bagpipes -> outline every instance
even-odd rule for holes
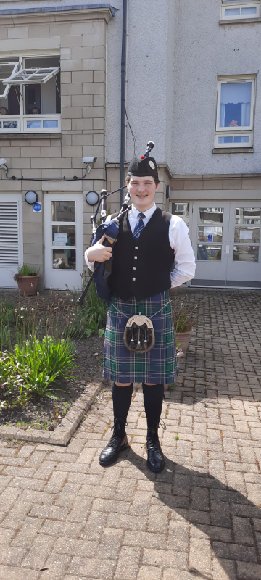
[[[112,246],[116,243],[119,231],[121,221],[130,208],[129,204],[130,198],[130,193],[126,194],[123,204],[118,214],[109,221],[107,223],[106,219],[107,215],[105,207],[108,196],[123,190],[128,186],[123,186],[116,190],[108,193],[107,190],[102,190],[99,196],[97,195],[99,199],[97,208],[95,214],[91,216],[92,230],[91,247],[104,236],[103,246]],[[93,280],[95,285],[98,296],[106,302],[110,302],[111,294],[108,282],[112,267],[112,258],[104,262],[95,262],[93,271],[89,279],[78,300],[78,304],[82,305],[88,292],[89,288]],[[149,157],[150,153],[154,146],[153,142],[149,141],[145,152],[142,157]],[[101,224],[97,227],[97,218],[100,209]]]

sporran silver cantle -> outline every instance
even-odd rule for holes
[[[153,347],[155,343],[155,339],[154,330],[153,324],[150,318],[140,314],[136,314],[128,319],[125,327],[123,340],[125,345],[129,351],[139,353],[149,352]]]

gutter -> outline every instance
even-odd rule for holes
[[[0,16],[10,16],[29,14],[35,14],[56,13],[77,11],[84,10],[102,10],[106,9],[110,11],[112,17],[114,17],[118,9],[114,7],[107,3],[91,4],[85,3],[87,4],[75,4],[63,6],[52,6],[38,7],[18,8],[0,9]]]
[[[123,0],[123,17],[122,40],[121,70],[121,110],[120,133],[120,187],[123,187],[125,183],[125,123],[125,94],[126,72],[126,50],[127,28],[127,18],[128,0]],[[120,207],[122,206],[124,197],[125,197],[123,190],[121,190],[120,195]]]

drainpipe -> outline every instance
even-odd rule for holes
[[[127,6],[128,0],[123,0],[123,15],[122,38],[121,68],[121,114],[120,137],[120,187],[123,187],[125,183],[125,124],[125,93],[126,71],[126,50],[127,28]],[[124,193],[122,190],[120,193],[120,206],[122,206],[124,197]]]

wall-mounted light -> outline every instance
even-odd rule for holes
[[[33,205],[34,203],[38,202],[38,194],[34,191],[33,191],[30,190],[25,193],[25,200],[29,205]]]
[[[99,200],[99,195],[96,191],[90,190],[92,191],[88,191],[85,195],[86,203],[91,206],[93,206],[97,204]]]

